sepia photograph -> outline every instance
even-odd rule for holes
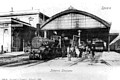
[[[1,0],[0,5],[0,80],[120,80],[119,76],[120,66],[120,36],[119,19],[118,21],[119,15],[119,6],[118,1],[108,0]]]

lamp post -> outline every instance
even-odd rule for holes
[[[81,36],[81,30],[78,30],[78,37],[79,35],[78,43],[79,47],[81,44],[80,34]]]
[[[1,47],[1,52],[3,55],[4,51],[4,27],[3,30],[3,45]]]

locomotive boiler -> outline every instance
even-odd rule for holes
[[[35,36],[32,40],[31,45],[31,51],[29,53],[29,58],[32,59],[49,59],[54,58],[60,56],[61,53],[60,50],[61,52],[60,48],[56,47],[58,46],[58,42],[55,40],[53,40],[45,38],[38,36],[36,38]]]

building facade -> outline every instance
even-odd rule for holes
[[[36,30],[37,28],[35,27],[40,27],[40,25],[44,23],[49,17],[45,15],[37,10],[31,10],[29,11],[20,11],[16,12],[12,11],[13,12],[4,13],[0,14],[0,52],[8,52],[19,51],[23,51],[24,49],[24,47],[29,46],[32,39],[36,34]]]
[[[31,38],[35,36],[35,34],[34,34],[36,30],[36,28],[30,27],[32,26],[28,23],[12,18],[3,18],[5,19],[0,19],[0,52],[6,52],[19,51],[23,51],[25,45],[29,42],[30,42]]]

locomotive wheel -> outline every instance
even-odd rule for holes
[[[30,53],[29,55],[29,59],[35,59],[35,54],[34,53]]]
[[[29,55],[29,59],[32,59],[32,54],[31,56],[32,53],[30,51]]]
[[[30,59],[34,59],[32,55],[29,55],[29,59],[32,60]]]
[[[32,58],[29,54],[29,58],[31,61]]]
[[[42,59],[43,58],[41,54],[39,54],[39,59]]]

